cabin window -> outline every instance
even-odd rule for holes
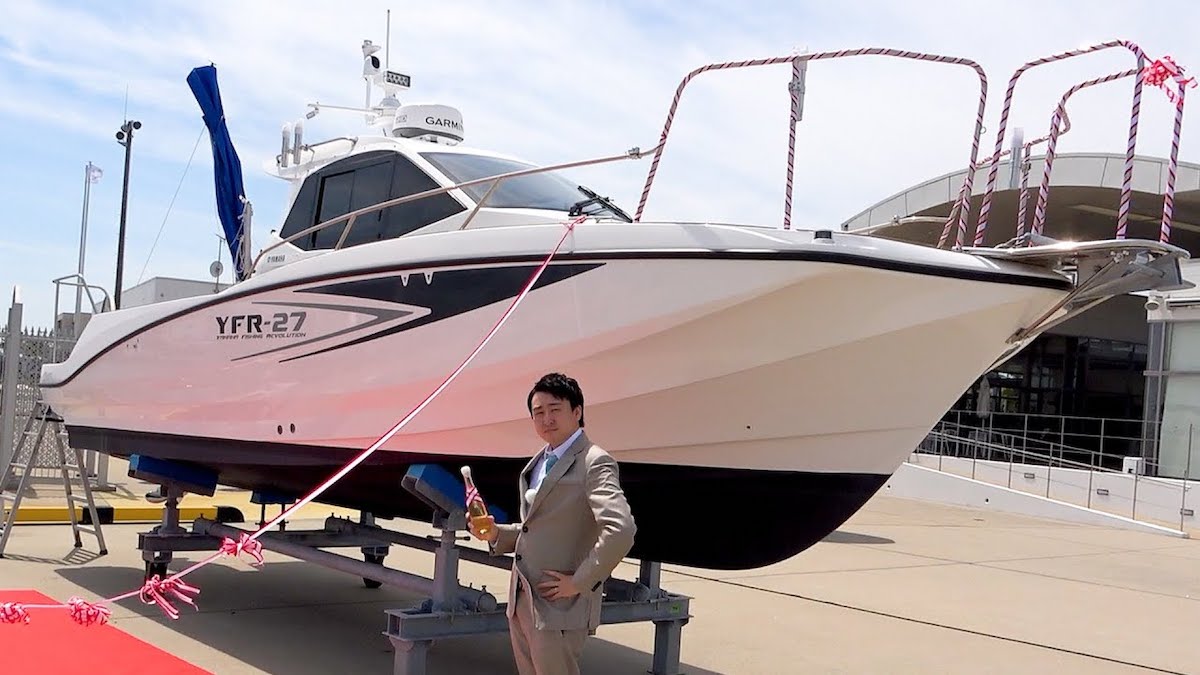
[[[414,194],[439,187],[437,183],[405,157],[393,152],[382,151],[368,153],[336,162],[307,178],[281,231],[281,236],[286,238],[314,225],[359,209],[402,196]],[[344,244],[350,246],[398,237],[463,211],[465,207],[450,195],[442,194],[359,215]],[[335,247],[347,224],[343,222],[328,227],[292,242],[304,250],[328,249]]]

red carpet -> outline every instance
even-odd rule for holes
[[[124,675],[162,675],[166,674],[207,675],[212,674],[121,631],[112,624],[83,626],[73,622],[67,609],[57,610],[30,610],[30,624],[0,624],[0,671],[17,675],[116,673]],[[17,602],[25,604],[55,604],[59,601],[32,590],[0,590],[0,602]]]

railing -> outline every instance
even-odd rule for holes
[[[640,222],[683,91],[695,76],[711,71],[791,63],[793,76],[789,86],[791,104],[785,190],[784,229],[790,229],[795,130],[802,104],[803,83],[808,61],[867,55],[887,56],[968,66],[978,73],[982,85],[970,158],[961,188],[937,244],[939,248],[948,241],[951,227],[958,225],[954,248],[961,249],[964,243],[974,175],[978,168],[990,166],[988,180],[975,229],[974,246],[981,246],[984,241],[1000,158],[1009,152],[1002,149],[1016,82],[1024,72],[1034,67],[1113,47],[1125,47],[1137,57],[1138,68],[1082,82],[1069,89],[1053,112],[1050,135],[1023,145],[1023,151],[1042,141],[1049,142],[1041,189],[1035,214],[1035,232],[1040,232],[1045,215],[1046,195],[1056,138],[1066,130],[1058,128],[1064,123],[1069,128],[1065,107],[1068,98],[1080,89],[1138,74],[1134,87],[1128,143],[1116,238],[1125,238],[1131,193],[1132,171],[1143,83],[1164,87],[1168,77],[1178,84],[1178,94],[1167,91],[1168,98],[1176,103],[1176,114],[1160,241],[1167,244],[1169,237],[1183,108],[1184,92],[1188,84],[1196,86],[1192,78],[1184,78],[1182,69],[1167,57],[1145,67],[1146,54],[1131,41],[1115,40],[1030,61],[1018,68],[1009,80],[993,156],[977,163],[978,149],[986,103],[986,75],[978,64],[968,59],[881,48],[866,48],[709,64],[695,69],[686,75],[678,86],[665,121],[659,144],[646,179],[634,220]],[[1017,233],[1018,240],[1023,236],[1025,201],[1023,197]]]
[[[1006,435],[1014,439],[1024,449],[1050,449],[1090,461],[1090,454],[1094,454],[1103,466],[1119,466],[1121,457],[1138,454],[1146,438],[1156,436],[1158,423],[1148,423],[1142,419],[1110,418],[1021,413],[991,412],[981,421],[979,414],[968,410],[950,410],[934,430],[955,433],[959,430],[970,432],[986,432],[997,436]]]
[[[791,109],[789,127],[788,170],[785,186],[785,202],[784,229],[790,229],[790,214],[794,157],[794,132],[801,106],[800,97],[803,73],[809,61],[858,56],[883,56],[966,66],[977,72],[980,83],[980,95],[968,170],[955,205],[961,210],[952,211],[946,222],[947,233],[957,216],[958,228],[957,246],[961,247],[965,236],[968,208],[986,107],[987,85],[986,74],[979,64],[969,59],[885,48],[862,48],[856,49],[793,55],[751,60],[710,64],[695,69],[686,75],[676,89],[643,189],[634,219],[640,222],[683,91],[695,76],[711,71],[791,63],[794,77],[789,85]]]
[[[910,463],[991,483],[1053,499],[1149,522],[1167,523],[1182,530],[1197,528],[1195,510],[1199,506],[1194,482],[1188,483],[1191,469],[1190,448],[1181,480],[1145,475],[1161,471],[1160,463],[1138,457],[1131,471],[1113,469],[1103,465],[1103,454],[1065,446],[1051,447],[1045,452],[1030,449],[1017,435],[980,429],[943,427],[931,432],[917,448]],[[1068,458],[1067,454],[1086,456],[1086,462]],[[1188,427],[1189,440],[1195,429]]]
[[[1125,238],[1126,228],[1132,192],[1131,185],[1143,83],[1164,87],[1167,78],[1173,79],[1178,87],[1178,93],[1173,95],[1168,89],[1168,98],[1176,103],[1176,110],[1159,242],[1167,243],[1169,239],[1183,110],[1184,93],[1189,83],[1196,86],[1192,78],[1184,78],[1182,69],[1167,57],[1145,66],[1148,57],[1140,47],[1130,41],[1114,40],[1084,48],[1065,52],[1028,62],[1016,70],[1010,79],[1001,114],[994,152],[975,230],[974,245],[981,246],[984,240],[998,169],[998,159],[1001,154],[1015,87],[1020,76],[1033,67],[1115,47],[1122,47],[1132,52],[1137,59],[1137,69],[1131,72],[1140,74],[1135,82],[1131,109],[1130,124],[1117,226],[1117,239]],[[1070,89],[1061,99],[1052,116],[1051,134],[1057,136],[1057,126],[1065,111],[1065,102],[1075,91],[1088,86],[1118,79],[1121,73],[1081,83]],[[1045,193],[1048,188],[1050,168],[1054,155],[1054,146],[1052,142],[1048,147],[1039,199],[1040,209],[1035,210],[1035,224],[1038,230],[1045,213]],[[939,246],[947,239],[945,232]],[[973,172],[974,166],[967,170]]]
[[[1064,106],[1070,95],[1082,88],[1140,73],[1135,85],[1130,134],[1118,231],[1123,239],[1131,186],[1133,154],[1143,82],[1160,85],[1170,76],[1178,83],[1180,93],[1168,97],[1178,102],[1174,142],[1172,149],[1161,241],[1168,242],[1184,90],[1192,80],[1183,78],[1181,69],[1167,58],[1143,69],[1142,65],[1147,57],[1137,45],[1127,41],[1111,41],[1083,49],[1063,53],[1029,62],[1017,70],[1010,80],[993,155],[981,162],[977,161],[987,97],[987,77],[980,65],[969,59],[886,48],[867,48],[803,54],[705,65],[688,73],[677,87],[658,144],[645,153],[636,147],[623,154],[522,170],[465,181],[385,201],[346,213],[309,227],[263,249],[255,258],[245,276],[250,277],[265,254],[279,247],[343,222],[347,225],[332,250],[341,249],[359,216],[470,186],[491,183],[488,196],[500,182],[515,177],[629,159],[640,159],[648,153],[654,154],[633,221],[640,223],[683,91],[698,74],[711,71],[787,63],[791,65],[793,77],[789,84],[790,112],[783,227],[790,230],[794,161],[795,129],[801,113],[804,75],[809,61],[858,56],[884,56],[970,67],[977,73],[980,81],[980,94],[968,168],[938,244],[940,248],[947,240],[951,227],[957,223],[956,250],[964,245],[974,176],[979,167],[990,165],[988,182],[975,231],[975,246],[981,245],[984,237],[999,160],[1008,151],[1001,151],[1015,83],[1022,73],[1035,66],[1117,46],[1128,48],[1138,57],[1139,69],[1084,82],[1070,89],[1055,109],[1050,136],[1024,144],[1024,150],[1043,141],[1049,141],[1043,184],[1047,185],[1056,137],[1070,127]],[[1044,189],[1039,192],[1040,216],[1034,215],[1039,230],[1046,201]],[[477,203],[460,229],[464,228],[474,218],[482,204]]]
[[[305,229],[265,248],[256,256],[246,274],[247,279],[251,276],[262,258],[272,250],[301,238],[345,221],[347,225],[335,246],[330,250],[338,250],[342,248],[352,227],[359,216],[401,204],[450,192],[454,190],[486,183],[492,183],[492,189],[501,182],[508,179],[546,172],[632,159],[640,159],[648,154],[635,147],[622,154],[526,169],[461,182],[389,200],[365,207],[334,217]],[[462,226],[466,225],[478,210],[478,205]]]

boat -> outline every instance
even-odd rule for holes
[[[290,205],[278,231],[252,260],[247,246],[249,206],[218,161],[218,195],[239,281],[213,294],[94,315],[65,362],[43,366],[42,397],[65,422],[72,445],[122,458],[135,454],[211,468],[227,486],[301,497],[362,452],[430,394],[490,330],[548,257],[537,284],[466,370],[402,430],[316,500],[382,517],[428,520],[428,508],[401,488],[401,477],[412,464],[471,465],[480,494],[501,513],[518,514],[517,474],[539,448],[525,403],[531,385],[546,372],[564,372],[581,382],[588,436],[614,455],[639,530],[631,557],[698,568],[756,569],[798,554],[837,530],[877,492],[966,388],[1045,329],[1116,294],[1182,285],[1179,263],[1187,251],[1155,241],[1054,242],[1029,235],[1002,247],[935,247],[831,230],[708,222],[641,221],[597,191],[567,179],[567,169],[587,162],[547,166],[468,145],[460,111],[441,104],[399,104],[396,93],[411,86],[411,78],[379,64],[376,45],[363,44],[366,85],[384,88],[381,104],[357,109],[377,131],[306,144],[300,123],[283,127],[280,154],[265,168],[291,185]],[[221,115],[203,104],[219,157],[231,157]],[[650,154],[637,149],[595,161],[637,160]]]

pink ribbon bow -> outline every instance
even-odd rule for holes
[[[179,619],[179,613],[163,594],[166,593],[172,595],[176,599],[191,605],[194,609],[198,609],[194,601],[184,593],[200,593],[199,589],[189,585],[178,579],[162,579],[156,574],[144,583],[140,593],[140,598],[144,604],[156,604],[172,619]]]
[[[87,626],[95,623],[101,625],[106,624],[111,614],[110,610],[101,603],[90,603],[76,596],[70,598],[67,603],[71,618],[81,625]]]
[[[0,603],[0,623],[23,623],[28,624],[30,619],[25,608],[21,603]]]
[[[249,533],[242,533],[240,541],[234,542],[231,538],[227,537],[223,538],[222,544],[220,549],[221,553],[237,557],[239,553],[244,552],[249,555],[255,560],[249,564],[256,566],[263,565],[263,558],[261,554],[262,547],[260,542],[250,539]]]
[[[1177,94],[1170,89],[1167,84],[1168,80],[1182,77],[1184,69],[1173,61],[1170,56],[1165,56],[1161,59],[1157,59],[1151,64],[1143,69],[1142,74],[1143,81],[1150,86],[1162,88],[1170,102],[1176,102]],[[1194,89],[1197,85],[1194,77],[1190,77],[1179,83],[1185,86],[1189,84]]]

